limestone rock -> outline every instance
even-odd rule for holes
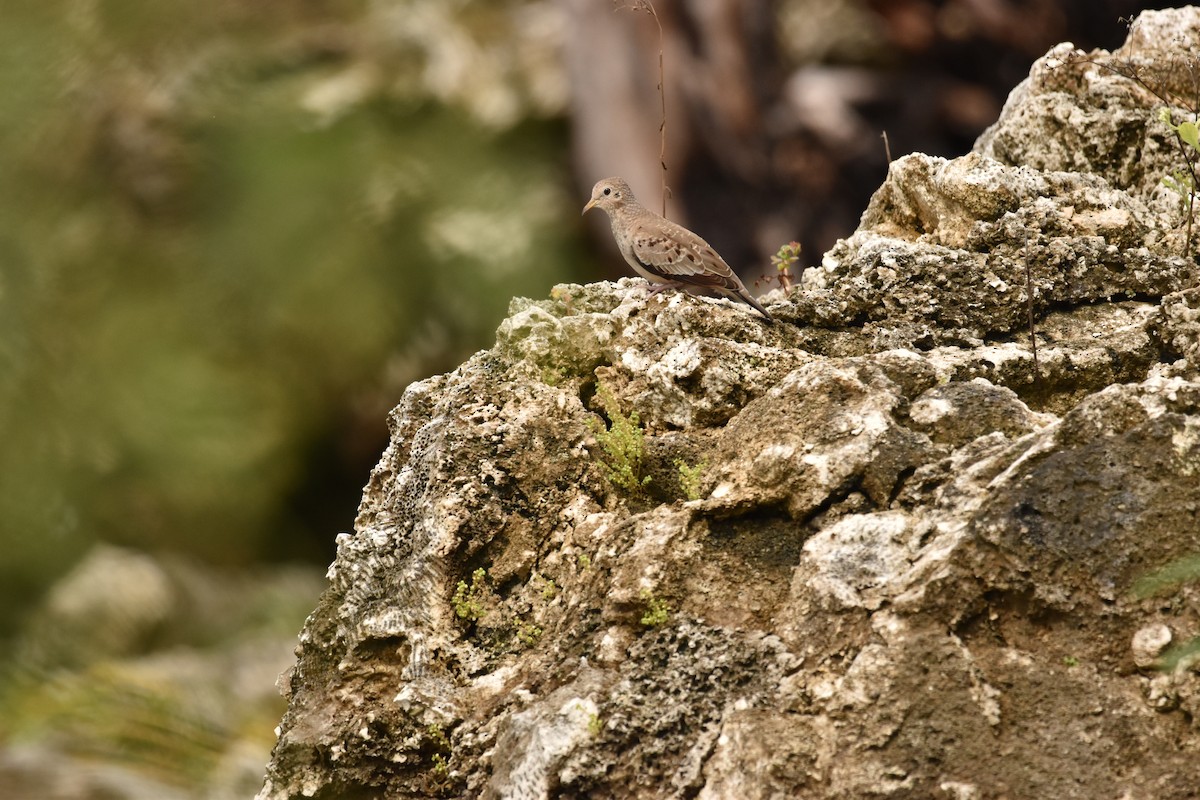
[[[367,484],[354,532],[342,535],[326,593],[303,629],[295,667],[282,682],[289,704],[259,800],[311,797],[504,798],[1190,797],[1196,787],[1200,682],[1189,659],[1162,673],[1161,628],[1182,645],[1200,635],[1196,596],[1179,565],[1200,550],[1200,411],[1194,257],[1183,258],[1179,212],[1154,188],[1170,161],[1152,104],[1136,86],[1058,47],[1040,61],[973,154],[949,161],[915,154],[896,161],[856,231],[771,307],[781,324],[762,326],[746,308],[721,299],[665,294],[647,299],[643,282],[556,287],[548,301],[515,300],[494,346],[450,373],[412,385],[390,417],[392,440]],[[649,485],[622,490],[607,480],[604,421],[637,416],[645,441],[629,468]],[[1200,18],[1192,8],[1144,16],[1155,41],[1197,36]],[[1031,281],[1039,359],[1029,347],[1027,275]],[[1146,590],[1146,576],[1181,575]],[[596,402],[602,385],[617,406]]]
[[[1171,643],[1174,635],[1168,626],[1158,623],[1141,628],[1134,635],[1131,645],[1135,665],[1141,669],[1147,669],[1156,666],[1160,657]]]

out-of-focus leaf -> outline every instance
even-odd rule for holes
[[[1175,128],[1181,139],[1195,150],[1200,150],[1200,134],[1198,131],[1196,123],[1189,121],[1185,121]]]

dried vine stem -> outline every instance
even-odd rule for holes
[[[1025,262],[1028,316],[1030,343],[1032,352],[1034,379],[1036,383],[1040,376],[1037,346],[1034,303],[1034,287],[1030,262],[1030,252],[1027,246],[1025,254]]]
[[[618,4],[616,8],[645,12],[651,16],[657,27],[659,42],[658,62],[659,72],[659,82],[657,87],[660,95],[661,112],[660,133],[660,164],[662,171],[662,214],[665,218],[667,211],[667,200],[671,193],[667,183],[666,142],[666,133],[667,117],[665,97],[664,40],[662,25],[656,11],[650,0],[631,0],[631,2]]]

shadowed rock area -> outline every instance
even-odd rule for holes
[[[1177,581],[1146,582],[1200,551],[1200,273],[1178,199],[1160,180],[1184,164],[1153,96],[1105,64],[1132,64],[1165,82],[1200,51],[1200,11],[1189,9],[1145,13],[1122,50],[1082,56],[1061,45],[1039,61],[972,154],[951,161],[915,154],[896,160],[854,233],[804,274],[804,286],[768,297],[776,326],[727,301],[668,293],[647,299],[644,281],[556,287],[548,301],[515,300],[493,346],[450,373],[411,385],[390,417],[391,442],[367,484],[353,534],[342,534],[328,589],[302,631],[296,666],[280,682],[289,703],[260,798],[503,798],[1187,798],[1200,779],[1200,676],[1171,650],[1200,634],[1196,588]],[[637,415],[645,452],[630,465],[641,489],[615,486],[604,426]],[[1027,330],[1030,285],[1039,344],[1036,371]],[[688,487],[678,465],[697,469]]]

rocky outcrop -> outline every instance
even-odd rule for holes
[[[1195,256],[1185,245],[1179,205],[1159,183],[1174,151],[1151,96],[1103,65],[1130,52],[1079,57],[1060,47],[1040,61],[973,154],[951,161],[915,154],[896,161],[854,235],[837,245],[791,294],[774,293],[774,327],[727,301],[668,294],[647,299],[643,282],[557,287],[548,301],[516,300],[492,347],[450,373],[412,385],[390,417],[392,441],[368,483],[353,534],[342,534],[328,589],[304,628],[295,667],[282,682],[289,703],[260,799],[404,797],[1189,798],[1196,791],[1200,683],[1185,646],[1200,630],[1186,558],[1200,551],[1200,387]],[[1200,11],[1183,9],[1143,14],[1137,58],[1150,67],[1200,37]],[[645,433],[614,444],[602,423],[637,422]],[[623,453],[634,483],[620,488],[609,477],[614,453]],[[1026,328],[1031,305],[1037,321],[1037,367]]]

